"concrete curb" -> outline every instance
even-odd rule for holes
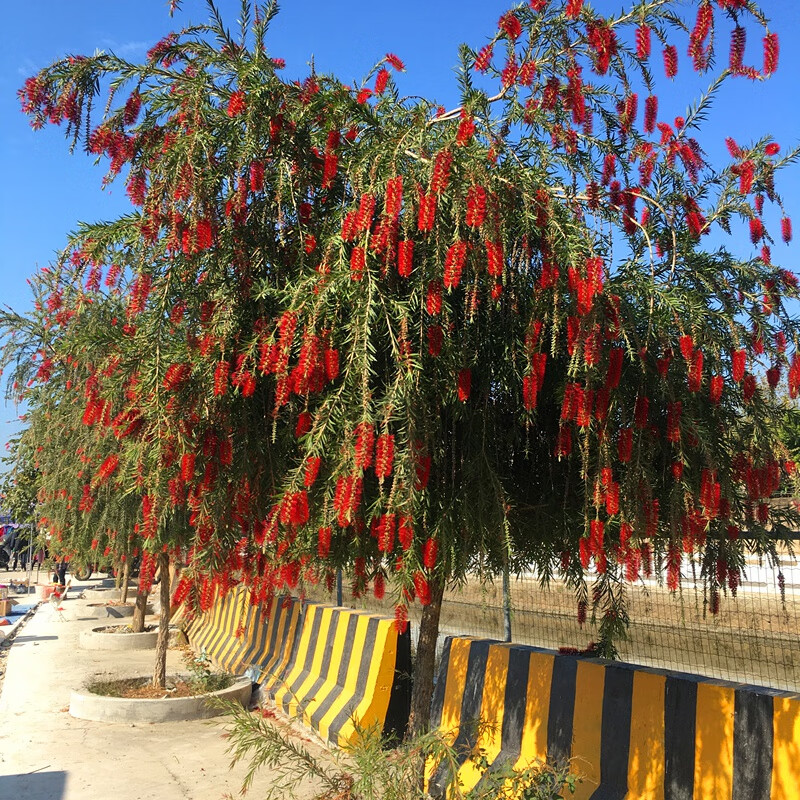
[[[102,722],[149,723],[180,721],[211,718],[223,714],[219,708],[208,703],[208,698],[216,698],[238,702],[246,707],[249,703],[252,691],[252,684],[250,678],[238,678],[230,687],[207,695],[185,698],[143,699],[114,698],[94,694],[85,690],[73,690],[69,710],[71,716],[83,719]]]
[[[0,643],[14,634],[24,622],[28,620],[36,611],[39,607],[40,603],[38,600],[27,613],[21,616],[13,623],[7,626],[0,626]]]
[[[113,626],[103,626],[99,628],[95,628],[80,632],[79,643],[81,648],[89,650],[103,650],[124,651],[155,648],[158,635],[158,630],[136,633],[123,633],[103,632],[103,628]],[[126,627],[121,625],[116,627]]]

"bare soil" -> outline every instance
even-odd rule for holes
[[[88,687],[89,691],[105,696],[132,699],[160,699],[191,697],[206,693],[205,689],[180,678],[167,678],[167,684],[165,688],[159,688],[152,686],[149,678],[130,678],[97,682]]]
[[[113,626],[106,626],[101,628],[95,629],[95,632],[111,634],[129,634],[134,632],[131,625],[115,625]],[[156,625],[146,625],[140,633],[147,633],[155,631],[157,627]]]

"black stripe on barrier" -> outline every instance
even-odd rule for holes
[[[759,694],[747,689],[735,690],[734,703],[733,771],[732,800],[753,800],[757,798],[769,798],[771,791],[773,748],[773,697],[769,695]]]
[[[283,708],[288,710],[290,702],[298,699],[297,694],[310,673],[313,662],[319,643],[319,632],[324,610],[324,606],[317,606],[314,614],[308,646],[299,672],[292,683],[288,687],[288,691],[282,701]],[[290,672],[288,670],[285,675],[289,676]]]
[[[383,728],[383,735],[392,739],[399,740],[403,738],[407,730],[411,707],[412,673],[410,624],[403,633],[397,636],[394,676]]]
[[[434,686],[431,703],[431,729],[435,730],[441,727],[443,708],[449,664],[450,653],[453,640],[453,637],[449,636],[445,639],[437,677]]]
[[[333,656],[334,645],[340,617],[343,612],[336,608],[332,613],[330,623],[325,641],[323,645],[324,649],[323,656],[320,666],[318,676],[307,692],[305,696],[300,700],[304,703],[312,702],[328,678],[330,666]]]
[[[334,718],[331,723],[328,736],[330,741],[336,741],[339,732],[354,712],[365,695],[370,667],[374,653],[378,627],[381,619],[377,617],[371,617],[368,622],[364,642],[360,650],[360,663],[354,694]]]
[[[262,666],[267,682],[279,676],[273,675],[276,665],[280,663],[281,655],[288,648],[285,640],[289,633],[292,615],[294,610],[294,600],[285,605],[283,598],[274,597],[272,601],[273,605],[270,613],[275,617],[274,624],[270,633],[269,641],[263,661]]]
[[[282,638],[276,641],[275,658],[272,665],[273,675],[273,681],[269,688],[269,693],[273,696],[276,691],[284,686],[284,679],[292,672],[298,654],[303,626],[307,609],[307,604],[294,598],[282,598],[280,602],[282,611],[286,616]],[[290,643],[287,640],[296,614],[296,618],[294,635]]]
[[[242,624],[244,628],[246,645],[240,655],[241,663],[245,670],[264,661],[266,654],[266,638],[270,617],[270,609],[268,604],[251,605],[247,597],[248,608],[243,617]]]
[[[529,650],[517,647],[509,648],[509,658],[505,690],[503,720],[501,731],[501,749],[476,786],[478,794],[490,779],[490,775],[499,771],[508,765],[513,766],[521,756],[522,739],[527,703],[527,688],[531,655]]]
[[[694,771],[697,682],[667,675],[665,685],[664,730],[665,775],[664,784],[664,800],[694,800]]]
[[[605,679],[602,708],[600,767],[601,778],[599,787],[591,796],[591,800],[624,800],[627,793],[627,786],[634,670],[608,665],[605,670]]]
[[[565,764],[571,757],[573,721],[574,713],[577,669],[577,659],[566,656],[554,658],[551,683],[550,699],[548,713],[547,746],[548,757],[554,764]]]
[[[486,640],[472,640],[470,644],[460,715],[459,730],[453,743],[455,766],[457,769],[467,761],[476,742],[489,647],[497,642]],[[448,764],[441,764],[430,781],[430,793],[443,794],[447,786],[454,777],[449,774]]]
[[[349,619],[342,653],[338,654],[340,658],[336,680],[336,685],[330,693],[314,711],[311,716],[312,727],[317,731],[321,721],[336,701],[343,693],[347,674],[355,649],[355,636],[359,615],[352,613]]]

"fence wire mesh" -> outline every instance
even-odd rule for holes
[[[656,577],[626,587],[626,603],[630,618],[626,640],[616,642],[621,661],[800,693],[800,559],[785,553],[781,557],[784,591],[779,587],[779,571],[753,557],[748,559],[744,576],[735,595],[728,591],[722,598],[717,615],[710,612],[709,599],[701,581],[692,579],[692,566],[684,562],[682,587],[676,592],[669,591]],[[578,622],[575,590],[554,578],[544,587],[533,572],[510,579],[511,641],[552,649],[567,648],[583,649],[599,638],[599,622],[590,615],[582,626]],[[441,635],[464,635],[504,639],[502,579],[484,583],[476,578],[445,592],[440,623]],[[352,599],[345,579],[344,605],[393,614],[392,591],[387,587],[386,599],[379,601],[370,596]],[[310,592],[311,599],[335,603],[335,595],[318,586]],[[418,603],[409,608],[413,637],[417,634],[420,612]]]

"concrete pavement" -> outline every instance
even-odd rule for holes
[[[212,721],[173,722],[154,724],[103,723],[75,719],[68,714],[71,691],[96,678],[145,676],[151,673],[155,651],[112,652],[79,648],[80,631],[104,624],[87,614],[86,601],[75,599],[82,589],[96,585],[96,581],[78,582],[73,579],[72,589],[63,607],[64,622],[45,601],[19,629],[10,647],[0,699],[0,798],[32,800],[169,800],[215,800],[238,795],[246,769],[241,765],[230,771],[223,727]],[[269,773],[260,772],[248,796],[263,796],[269,786]],[[168,654],[168,673],[181,671],[180,653],[171,650]],[[308,737],[301,743],[323,757],[325,752]],[[0,572],[0,583],[8,582]],[[23,595],[20,602],[31,602]]]

